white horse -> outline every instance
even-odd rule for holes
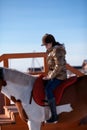
[[[41,130],[41,123],[45,121],[45,120],[49,118],[50,114],[49,107],[47,106],[41,106],[36,103],[32,97],[32,101],[30,105],[29,102],[29,101],[31,97],[31,93],[33,88],[34,83],[38,76],[34,76],[15,70],[2,67],[0,67],[0,78],[6,81],[6,86],[2,85],[4,86],[0,87],[1,88],[1,92],[11,100],[12,98],[10,97],[15,97],[16,100],[20,100],[22,104],[24,110],[27,116],[27,123],[29,130]],[[58,107],[57,105],[56,109],[57,107],[57,112],[58,114],[64,112],[68,112],[72,111],[72,109],[70,105],[71,104],[66,104]]]

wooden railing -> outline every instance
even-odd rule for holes
[[[42,74],[46,74],[48,69],[47,67],[46,60],[46,53],[42,52],[37,52],[39,53],[16,53],[12,54],[14,53],[10,54],[4,54],[0,56],[0,62],[3,62],[3,66],[5,67],[9,67],[9,59],[19,59],[22,58],[20,59],[25,58],[43,58],[44,60],[44,72],[39,72],[39,74],[44,73]],[[78,76],[80,76],[85,75],[83,73],[69,65],[70,64],[66,64],[66,66],[67,70],[68,70],[77,75]],[[10,102],[5,96],[5,105],[9,105],[10,103]],[[38,74],[34,72],[33,74]]]
[[[40,53],[16,53],[12,54],[14,53],[10,54],[4,54],[0,56],[0,63],[2,60],[3,64],[4,67],[9,67],[9,59],[16,59],[29,58],[43,58],[44,62],[44,72],[40,72],[42,73],[46,73],[47,72],[46,59],[46,53],[42,52],[38,52]],[[35,73],[34,73],[32,74],[37,74]]]

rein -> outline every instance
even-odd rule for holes
[[[32,89],[30,97],[29,104],[31,104],[33,96],[33,91]]]

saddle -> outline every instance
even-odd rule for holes
[[[37,104],[41,106],[45,106],[46,105],[44,101],[45,101],[45,97],[47,97],[45,95],[44,82],[42,78],[43,78],[43,75],[40,75],[36,80],[34,84],[33,91],[32,95],[34,100]],[[54,91],[54,93],[56,101],[56,105],[58,105],[60,102],[62,96],[65,89],[71,85],[76,82],[77,78],[76,76],[72,76],[74,77],[70,77],[70,78],[65,80],[57,87],[56,88]]]

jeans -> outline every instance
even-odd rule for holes
[[[60,80],[56,78],[52,79],[51,79],[47,81],[45,88],[45,92],[48,100],[52,99],[53,97],[54,99],[54,95],[53,92],[55,88],[59,86],[62,81],[63,80]]]

